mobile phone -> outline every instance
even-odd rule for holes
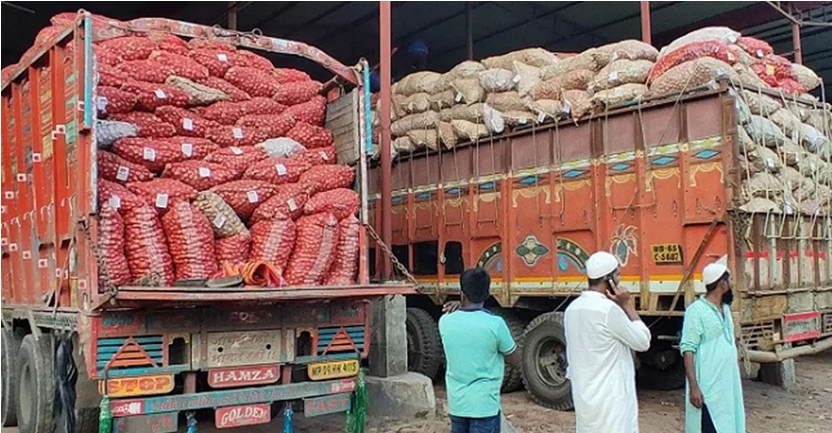
[[[610,275],[606,280],[607,286],[607,290],[610,294],[612,296],[616,296],[615,289],[614,291],[615,284],[613,279]]]

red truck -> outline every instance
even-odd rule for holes
[[[184,419],[192,420],[195,410],[215,410],[216,427],[232,427],[268,422],[275,413],[272,406],[279,401],[284,420],[290,422],[293,410],[302,410],[307,417],[348,410],[362,360],[368,356],[370,341],[370,300],[384,295],[410,293],[409,286],[369,284],[367,261],[360,259],[358,283],[347,286],[234,287],[230,288],[113,286],[99,277],[98,219],[96,102],[97,76],[93,42],[154,31],[181,37],[219,40],[244,48],[305,57],[334,73],[343,86],[330,86],[328,111],[336,139],[365,140],[361,108],[365,99],[360,74],[315,48],[301,43],[157,18],[121,22],[83,14],[29,51],[20,62],[2,74],[2,426],[18,425],[22,433],[52,432],[54,404],[76,415],[76,432],[98,431],[100,406],[111,414],[113,432],[173,432]],[[366,234],[362,224],[360,253],[366,258]],[[103,394],[109,398],[109,404],[101,404]],[[339,88],[356,88],[348,94]]]

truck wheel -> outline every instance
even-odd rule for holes
[[[16,426],[17,424],[17,373],[15,366],[23,337],[20,332],[3,327],[1,340],[2,346],[2,427]]]
[[[522,355],[523,381],[527,390],[534,401],[543,406],[558,410],[565,411],[573,408],[570,383],[566,378],[566,344],[562,313],[551,312],[540,315],[536,318],[526,327],[523,338],[524,345]]]
[[[443,352],[437,324],[433,318],[424,310],[417,308],[406,308],[406,327],[408,362],[408,371],[420,373],[432,379],[436,377],[442,361]]]
[[[646,389],[670,391],[684,387],[686,379],[684,360],[675,349],[668,347],[664,351],[660,346],[645,353],[639,353],[640,365],[636,372],[636,378],[638,386]]]
[[[19,381],[18,396],[18,423],[20,433],[50,433],[53,429],[53,408],[55,392],[54,356],[49,339],[49,335],[45,334],[37,341],[31,333],[23,339],[20,350],[18,377]]]
[[[516,344],[518,353],[522,353],[524,328],[526,324],[514,314],[510,311],[499,309],[494,312],[504,319]],[[506,393],[515,391],[519,389],[523,386],[523,376],[522,367],[513,367],[507,364],[505,366],[504,376],[501,388],[501,393]]]

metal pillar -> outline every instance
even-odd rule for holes
[[[229,1],[228,4],[229,9],[228,10],[228,28],[232,30],[237,30],[237,1]]]
[[[391,124],[391,42],[391,1],[380,1],[380,36],[381,104],[381,131],[380,135],[381,145],[381,181],[382,241],[389,247],[392,243],[392,164],[390,128]],[[388,279],[391,275],[392,266],[389,258],[385,257],[381,261],[382,278]],[[381,250],[377,249],[377,255],[382,255]]]
[[[794,57],[794,63],[803,64],[803,57],[801,39],[800,30],[800,26],[796,23],[792,23],[792,37]]]
[[[474,57],[473,52],[473,38],[472,11],[471,2],[466,2],[466,35],[467,59],[472,61]]]
[[[651,17],[650,16],[650,1],[640,1],[641,19],[642,41],[648,44],[652,45]]]

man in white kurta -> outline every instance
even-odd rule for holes
[[[572,395],[576,414],[576,433],[638,433],[638,407],[635,384],[635,373],[632,351],[647,351],[652,337],[650,331],[640,319],[630,300],[630,293],[619,287],[620,272],[618,259],[606,252],[599,252],[592,255],[586,262],[586,269],[590,287],[566,309],[564,321],[565,327],[567,362],[567,376],[571,382]]]

